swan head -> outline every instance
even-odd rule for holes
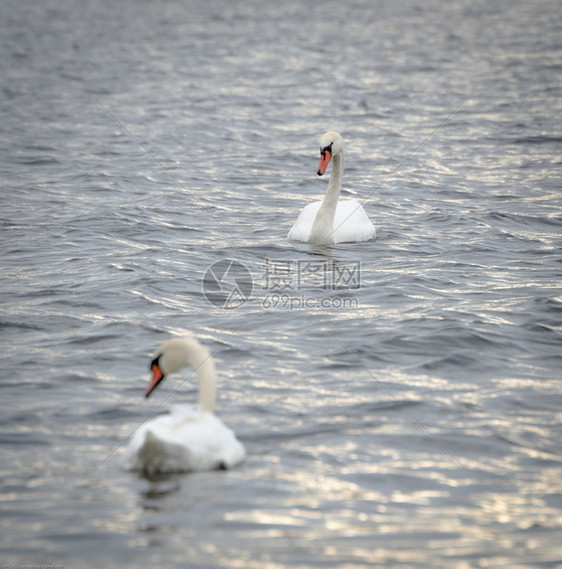
[[[150,368],[152,372],[152,378],[148,387],[145,393],[145,397],[149,397],[156,388],[167,376],[188,366],[196,368],[202,364],[209,356],[208,350],[200,343],[196,339],[189,337],[178,337],[166,341],[158,348],[156,357],[151,361]]]
[[[324,134],[320,139],[320,148],[321,158],[317,173],[320,176],[324,174],[332,157],[343,153],[344,147],[343,139],[337,132],[329,131]]]

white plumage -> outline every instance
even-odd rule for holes
[[[354,199],[339,201],[335,212],[332,237],[334,243],[367,241],[373,239],[376,235],[376,230],[370,221],[364,209],[358,201]],[[313,224],[322,203],[322,201],[317,201],[307,205],[303,209],[289,233],[289,239],[296,241],[308,242]]]
[[[290,240],[327,245],[344,242],[356,242],[372,240],[376,235],[376,229],[370,221],[362,205],[356,200],[339,200],[344,166],[344,147],[343,140],[337,132],[326,132],[321,139],[321,159],[318,169],[318,175],[323,175],[331,159],[333,163],[330,179],[324,199],[310,204],[303,209],[294,225],[287,235]]]
[[[220,419],[213,414],[216,383],[216,375],[213,361],[206,348],[196,340],[189,338],[174,338],[162,344],[152,364],[153,378],[146,394],[147,398],[167,375],[190,365],[194,367],[199,381],[199,406],[174,405],[168,414],[162,415],[142,425],[135,433],[126,452],[124,460],[126,467],[131,470],[139,470],[148,473],[163,473],[196,471],[232,468],[243,460],[246,454],[243,446],[238,440],[232,430],[225,426]]]

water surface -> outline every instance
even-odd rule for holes
[[[334,2],[121,2],[68,0],[37,3],[8,0],[3,6],[1,78],[2,336],[2,563],[86,567],[294,568],[431,567],[557,567],[562,563],[561,530],[560,192],[562,135],[561,20],[557,2]],[[165,411],[167,401],[194,401],[197,387],[187,372],[169,380],[148,402],[142,398],[152,349],[167,337],[190,331],[213,349],[221,379],[217,413],[247,447],[248,459],[234,471],[147,478],[123,471],[119,462],[129,434],[151,413]],[[360,199],[379,233],[375,241],[320,250],[286,241],[286,234],[303,206],[323,195],[326,179],[316,177],[319,135],[330,128],[341,132],[347,144],[344,196]],[[250,270],[253,294],[236,309],[210,305],[201,284],[212,263],[232,258]],[[337,269],[354,270],[359,279],[338,285],[316,278]],[[284,290],[278,288],[281,262],[288,268]]]

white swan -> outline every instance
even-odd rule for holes
[[[144,424],[136,431],[125,454],[125,466],[131,470],[140,470],[150,474],[157,473],[183,472],[231,468],[243,460],[246,454],[243,446],[237,439],[234,433],[219,420],[213,413],[216,391],[216,375],[214,363],[206,347],[191,337],[178,337],[166,341],[159,347],[157,355],[151,363],[153,377],[145,393],[147,398],[164,379],[168,375],[192,365],[199,380],[199,408],[186,405],[174,405],[169,414],[160,416]]]
[[[303,209],[294,225],[287,235],[290,240],[327,245],[343,242],[352,242],[367,241],[376,237],[376,230],[360,203],[356,200],[338,201],[340,192],[344,166],[344,145],[342,137],[336,132],[331,131],[324,134],[320,139],[321,151],[321,158],[317,173],[320,176],[324,174],[331,159],[333,160],[333,165],[329,183],[324,199],[310,204]]]

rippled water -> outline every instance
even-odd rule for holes
[[[562,22],[558,2],[333,2],[150,2],[5,1],[2,7],[0,76],[2,267],[2,530],[0,564],[78,567],[300,568],[321,567],[557,567],[562,564],[561,403],[560,187],[562,154]],[[128,436],[150,413],[163,411],[167,401],[192,401],[197,393],[191,377],[170,379],[151,400],[142,399],[151,350],[166,337],[191,330],[214,351],[221,380],[217,413],[245,444],[249,458],[236,470],[148,479],[123,471],[119,462]],[[316,178],[319,134],[331,128],[342,132],[347,146],[344,194],[360,199],[379,232],[376,241],[317,250],[285,239],[302,206],[322,196],[327,180]],[[202,281],[211,264],[234,259],[251,271],[254,292],[239,307],[223,308],[207,302]]]

